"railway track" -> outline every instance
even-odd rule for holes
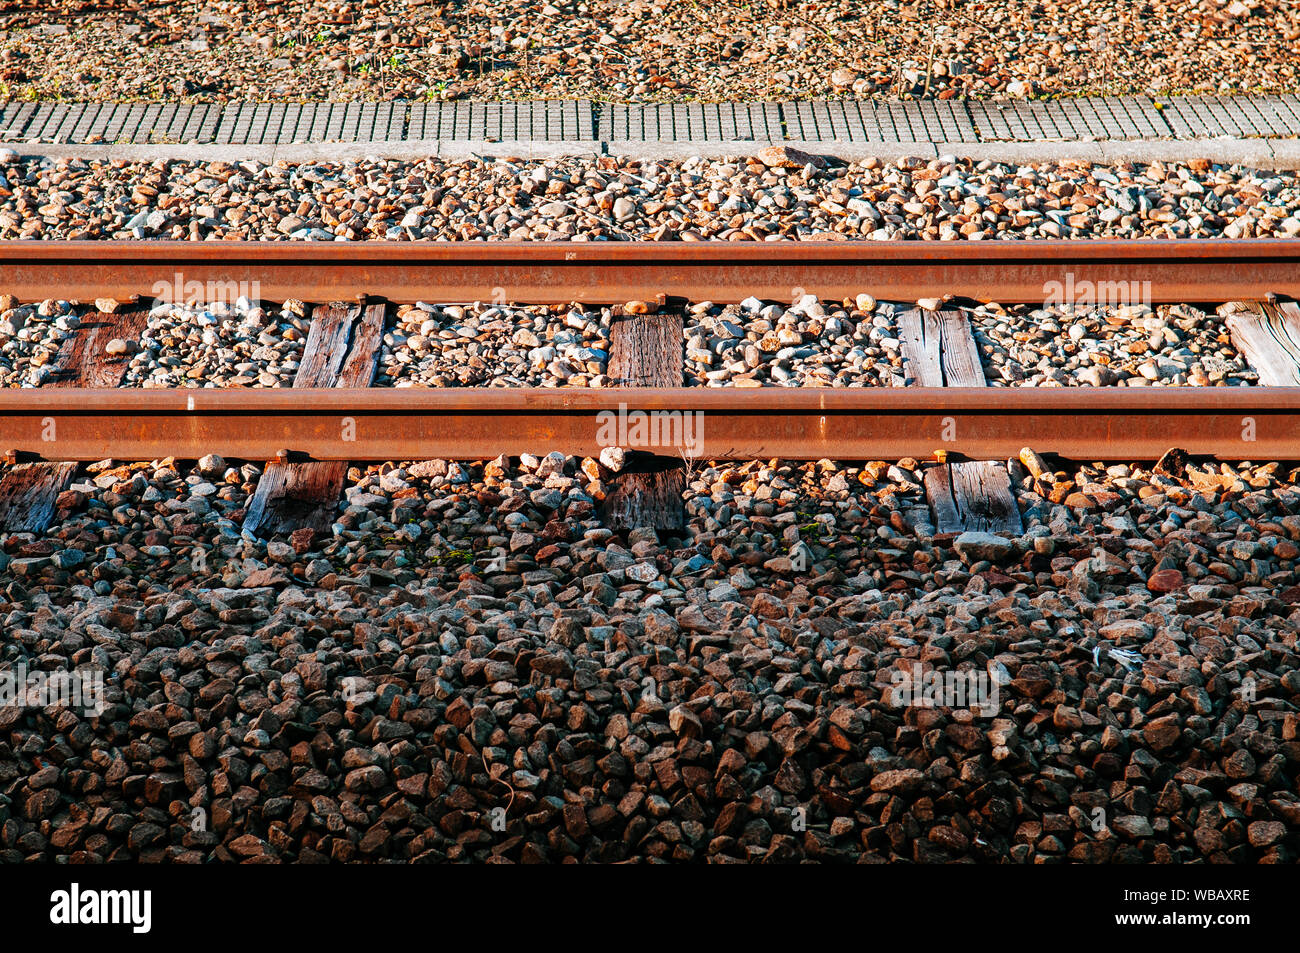
[[[1024,448],[1027,433],[1037,449],[1065,460],[1155,460],[1172,447],[1220,461],[1300,458],[1300,387],[987,389],[966,317],[937,298],[903,317],[909,376],[919,387],[760,389],[682,387],[682,325],[668,301],[779,300],[811,294],[827,301],[869,290],[884,299],[923,299],[942,291],[945,300],[1037,302],[1067,289],[1138,289],[1152,303],[1245,301],[1234,320],[1243,346],[1273,384],[1300,381],[1300,313],[1268,303],[1269,295],[1300,296],[1300,242],[805,243],[807,244],[363,244],[58,242],[0,244],[0,288],[27,301],[57,295],[65,299],[145,299],[160,287],[232,294],[234,288],[271,300],[304,299],[319,304],[293,389],[143,390],[117,387],[122,366],[103,352],[110,332],[83,330],[67,349],[59,386],[0,392],[0,447],[11,464],[89,462],[104,459],[196,459],[212,452],[234,459],[273,462],[277,498],[313,495],[326,508],[341,492],[343,462],[451,458],[465,460],[554,452],[595,458],[611,442],[640,447],[653,459],[627,478],[635,498],[657,494],[671,511],[664,476],[693,460],[938,459],[948,466],[940,496],[970,479],[970,494],[995,498],[993,509],[1015,510],[1005,478],[977,461],[1006,461]],[[495,301],[616,303],[630,298],[661,304],[619,313],[622,388],[371,388],[386,306],[382,302]],[[674,437],[627,440],[628,414],[670,427],[700,421],[686,449],[679,429]],[[144,312],[101,315],[119,338],[143,328]],[[326,467],[306,481],[311,490],[283,485],[299,467]],[[44,495],[55,494],[67,479],[66,466],[49,475]]]
[[[141,456],[186,455],[208,448],[255,460],[284,449],[329,460],[429,456],[483,457],[545,448],[585,454],[594,451],[594,417],[621,404],[646,410],[707,411],[711,421],[704,453],[719,458],[919,455],[944,447],[975,457],[1006,456],[1017,432],[1040,431],[1062,457],[1087,460],[1108,454],[1152,460],[1178,435],[1195,452],[1234,458],[1288,454],[1300,433],[1290,418],[1300,403],[1300,390],[1197,388],[1151,393],[1103,390],[938,392],[924,386],[904,393],[873,389],[720,393],[711,389],[478,391],[456,388],[419,391],[316,394],[295,390],[84,391],[75,387],[0,392],[2,448],[50,459],[87,460],[130,452]],[[1210,302],[1300,295],[1300,242],[1264,241],[1160,242],[1113,242],[695,244],[616,243],[517,244],[0,242],[0,289],[22,300],[149,297],[158,287],[192,286],[222,294],[253,287],[264,299],[425,301],[614,302],[663,296],[696,301],[784,300],[808,293],[823,299],[849,298],[865,289],[882,299],[914,300],[941,293],[1002,303],[1042,301],[1056,287],[1122,288],[1138,283],[1151,302]],[[68,419],[56,448],[39,439],[39,421],[52,414]],[[372,422],[354,442],[332,436],[339,415]],[[1231,438],[1248,412],[1265,421],[1253,447]],[[939,439],[944,419],[957,421],[958,441]]]
[[[1088,248],[1091,281],[1149,281],[1152,301],[1243,302],[1223,325],[1264,386],[989,388],[968,312],[939,299],[894,315],[907,387],[682,387],[687,315],[670,296],[790,298],[789,280],[818,295],[952,291],[917,277],[943,275],[991,297],[1080,274],[1070,254],[1024,245],[945,257],[939,248],[549,249],[152,246],[0,247],[0,294],[124,299],[81,309],[40,387],[0,390],[0,592],[6,665],[100,677],[104,713],[0,705],[0,735],[19,764],[0,841],[3,860],[634,859],[855,860],[867,855],[924,861],[1294,860],[1300,695],[1295,637],[1300,601],[1300,473],[1275,464],[1298,455],[1296,362],[1286,346],[1297,315],[1265,295],[1294,292],[1300,249],[1246,244],[1216,248],[1144,246],[1125,254]],[[391,306],[361,295],[381,287],[396,301],[523,295],[501,278],[504,259],[535,295],[616,303],[609,322],[606,388],[375,387]],[[304,295],[293,387],[157,389],[125,386],[130,339],[144,336],[149,313],[124,301],[178,275],[185,281],[259,280],[263,297]],[[632,414],[667,414],[678,435],[622,462],[600,450],[632,443]],[[935,708],[895,692],[902,671],[919,694],[951,674],[969,675],[972,694]],[[789,255],[838,271],[838,285],[814,283]],[[730,278],[708,288],[689,267],[693,255]],[[640,262],[640,278],[599,262],[604,253]],[[1096,804],[1109,820],[1100,832],[1080,806]]]

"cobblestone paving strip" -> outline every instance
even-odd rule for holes
[[[963,101],[881,102],[847,99],[743,103],[614,104],[579,100],[546,100],[529,102],[373,103],[280,103],[182,104],[0,103],[0,142],[61,144],[170,142],[180,144],[206,141],[234,145],[281,145],[297,143],[449,141],[540,142],[603,141],[690,142],[767,141],[862,144],[883,143],[1102,141],[1238,138],[1292,138],[1300,136],[1300,101],[1291,96],[1183,97],[1160,101],[1144,96],[1043,101]]]

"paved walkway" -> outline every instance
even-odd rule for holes
[[[956,154],[1025,161],[1072,158],[1097,161],[1194,156],[1295,168],[1300,162],[1300,96],[1182,97],[1161,101],[1142,96],[999,102],[964,100],[885,102],[842,100],[758,103],[627,105],[577,101],[410,103],[142,104],[9,103],[0,105],[0,141],[18,151],[132,158],[156,155],[291,158],[346,154],[417,155],[604,153],[671,157],[745,152],[777,142],[844,157]]]

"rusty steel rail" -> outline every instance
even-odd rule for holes
[[[194,281],[218,298],[240,294],[275,302],[296,298],[311,302],[352,299],[362,292],[396,302],[500,300],[531,303],[614,302],[665,295],[732,303],[750,296],[783,302],[802,292],[839,300],[865,291],[881,299],[906,301],[947,293],[985,301],[1040,302],[1053,298],[1113,295],[1123,302],[1218,302],[1273,293],[1300,297],[1300,241],[1269,240],[1097,241],[663,243],[659,242],[475,242],[471,243],[315,242],[0,241],[0,289],[23,300],[119,298],[173,295]]]
[[[607,444],[696,459],[869,459],[928,458],[936,449],[975,459],[1005,459],[1027,445],[1074,460],[1151,460],[1172,446],[1226,460],[1292,460],[1300,457],[1300,388],[1060,389],[617,389],[263,389],[123,390],[28,389],[0,391],[0,446],[24,459],[77,461],[194,458],[213,452],[235,459],[267,460],[286,450],[292,459],[370,461],[436,458],[488,459],[500,454],[561,452],[592,456]],[[650,444],[649,416],[639,426],[637,412],[658,413],[660,443]],[[636,426],[645,427],[647,443],[637,447]]]

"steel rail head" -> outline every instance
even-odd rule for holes
[[[1300,387],[1235,387],[1095,388],[1091,387],[1013,388],[778,388],[430,388],[406,388],[259,388],[101,389],[45,388],[0,389],[0,416],[32,416],[49,413],[92,415],[115,413],[259,414],[269,412],[309,415],[350,412],[411,416],[432,414],[489,415],[505,411],[539,413],[582,413],[627,407],[649,410],[677,409],[710,412],[807,415],[819,413],[868,414],[949,411],[961,413],[1054,413],[1084,417],[1118,413],[1151,415],[1232,412],[1300,413]]]
[[[1223,459],[1290,460],[1300,457],[1300,388],[1063,389],[700,389],[411,389],[108,390],[38,389],[0,391],[0,446],[25,457],[59,460],[194,458],[213,452],[237,459],[270,460],[283,450],[320,460],[488,459],[500,454],[561,452],[593,456],[605,445],[697,459],[870,459],[925,458],[942,449],[952,458],[995,459],[1015,456],[1025,444],[1074,460],[1152,460],[1171,447]]]
[[[252,286],[263,299],[350,300],[360,291],[395,301],[433,300],[445,302],[500,299],[527,303],[612,302],[669,293],[696,300],[737,301],[750,296],[782,302],[801,292],[839,300],[866,291],[880,298],[906,301],[942,293],[1007,303],[1047,301],[1073,293],[1099,295],[1119,291],[1143,301],[1221,301],[1272,293],[1300,296],[1300,240],[1255,239],[938,242],[540,242],[198,242],[0,241],[0,287],[24,300],[45,299],[53,288],[64,298],[152,296],[178,282],[203,287]]]

